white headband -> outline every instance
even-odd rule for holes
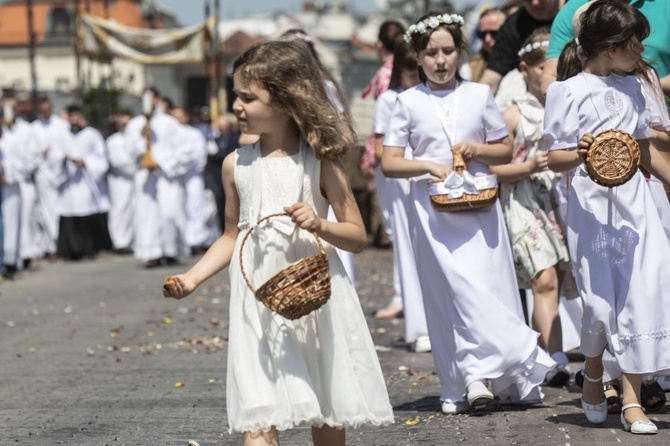
[[[521,57],[530,52],[536,50],[540,48],[546,48],[549,46],[549,42],[550,41],[546,40],[544,41],[540,41],[532,43],[533,44],[530,43],[521,48],[522,49],[518,52],[518,56]]]
[[[464,20],[462,16],[455,14],[441,14],[443,15],[431,16],[417,23],[410,26],[409,27],[404,35],[404,39],[406,43],[410,42],[413,34],[424,34],[429,29],[433,29],[443,24],[450,25],[455,25],[461,28],[464,24]]]

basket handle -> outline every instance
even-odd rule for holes
[[[456,150],[452,150],[453,156],[452,162],[453,170],[460,175],[466,170],[466,164],[462,154],[457,148]],[[440,183],[445,179],[432,179],[428,180],[428,184]]]
[[[259,219],[255,226],[249,228],[243,238],[241,243],[239,256],[240,270],[245,281],[250,290],[255,294],[256,290],[247,276],[244,270],[243,254],[244,250],[244,246],[247,239],[255,227],[256,227],[266,220],[275,217],[284,216],[288,216],[288,214],[284,212],[281,212],[268,215]],[[313,231],[309,231],[315,238],[319,248],[321,254],[325,255],[325,251],[323,245],[319,236]]]

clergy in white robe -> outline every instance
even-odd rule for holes
[[[54,166],[51,157],[59,151],[62,153],[72,142],[72,136],[69,123],[52,112],[52,104],[48,98],[44,97],[38,100],[38,118],[31,123],[38,145],[40,160],[34,177],[34,181],[37,192],[37,210],[36,217],[39,225],[38,242],[42,247],[43,251],[50,255],[55,255],[58,235],[58,227],[59,217],[55,207],[58,200],[58,194],[60,166]],[[52,152],[52,148],[59,149]]]
[[[117,132],[106,139],[106,151],[110,166],[107,177],[108,191],[111,204],[108,222],[110,235],[115,249],[119,252],[131,252],[134,236],[135,198],[135,176],[137,168],[137,158],[130,139],[125,132],[130,116],[126,114],[122,114],[117,117]]]
[[[60,176],[59,195],[56,208],[60,219],[59,223],[58,252],[59,257],[74,260],[93,257],[102,250],[107,250],[112,248],[107,226],[107,215],[110,206],[106,188],[106,176],[109,166],[105,151],[104,139],[98,131],[91,127],[82,127],[83,117],[78,106],[72,105],[67,110],[73,136],[73,144],[63,150]]]
[[[138,167],[135,177],[136,192],[135,239],[133,248],[135,257],[146,262],[146,267],[159,266],[163,260],[169,263],[175,262],[179,256],[186,254],[184,196],[182,177],[187,171],[183,158],[179,156],[178,135],[179,124],[177,120],[160,110],[152,112],[149,122],[149,133],[146,128],[147,118],[144,114],[132,118],[126,129],[127,137],[131,139],[135,157]],[[149,135],[149,152],[155,166],[148,167],[141,163],[147,151],[147,135]]]
[[[3,184],[2,191],[2,213],[4,226],[3,243],[4,264],[6,272],[11,276],[22,267],[21,238],[21,232],[22,228],[21,221],[23,215],[22,211],[21,184],[26,182],[30,174],[30,166],[26,164],[26,160],[19,140],[16,136],[16,132],[12,131],[13,123],[7,125],[3,123],[0,141],[0,163],[2,167],[2,174],[0,180]]]
[[[195,253],[207,247],[211,239],[207,234],[212,231],[206,227],[206,213],[207,203],[205,193],[204,171],[207,160],[207,146],[201,130],[189,125],[189,115],[184,109],[177,107],[171,113],[180,124],[178,132],[180,155],[188,169],[183,178],[185,197],[186,224],[185,239],[187,246]]]

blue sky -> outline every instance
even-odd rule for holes
[[[222,19],[228,19],[238,17],[242,17],[251,14],[267,12],[273,12],[278,10],[289,11],[299,11],[304,0],[220,0]],[[162,4],[170,8],[175,14],[180,24],[187,25],[196,23],[203,20],[205,0],[157,0]],[[377,0],[342,0],[359,11],[364,12],[373,11],[377,9]],[[214,0],[209,0],[212,5]]]

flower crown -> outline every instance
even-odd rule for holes
[[[413,34],[424,34],[429,29],[433,29],[443,24],[450,25],[455,25],[461,28],[464,24],[464,20],[462,16],[455,14],[443,14],[441,15],[431,16],[410,26],[409,27],[404,35],[404,39],[406,43],[410,42]]]
[[[550,45],[548,40],[543,40],[545,41],[539,41],[527,44],[518,51],[518,56],[521,57],[530,52],[536,50],[540,48],[546,48]]]

